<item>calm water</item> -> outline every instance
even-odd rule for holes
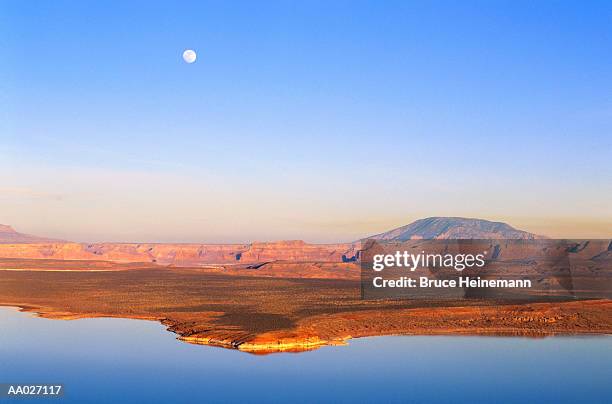
[[[178,402],[374,402],[461,402],[610,402],[612,395],[612,337],[563,337],[539,339],[479,337],[382,337],[353,340],[348,347],[327,347],[307,353],[256,356],[225,349],[182,343],[156,322],[121,319],[87,319],[71,321],[40,319],[13,309],[0,307],[0,383],[64,383],[66,396],[61,399],[10,400],[14,402]]]

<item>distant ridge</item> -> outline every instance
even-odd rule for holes
[[[372,239],[394,241],[404,241],[414,239],[543,239],[547,237],[516,229],[505,223],[472,218],[452,217],[430,217],[423,219],[417,220],[407,225],[382,233],[367,238]],[[70,243],[64,240],[42,237],[18,232],[8,225],[0,224],[0,244],[11,244],[60,243]],[[289,249],[294,248],[299,249],[307,245],[302,241],[280,241],[267,243],[255,242],[246,245],[256,249],[262,246]],[[111,245],[132,244],[136,245],[140,243],[98,243],[87,245],[83,243],[71,243],[72,244],[82,244],[85,249],[91,250],[96,245]],[[187,245],[186,243],[156,243],[160,245],[174,246]],[[351,243],[340,243],[346,245],[351,247]]]
[[[431,217],[415,221],[407,225],[379,234],[369,237],[370,239],[394,241],[404,241],[414,239],[542,239],[546,237],[515,229],[511,226],[502,222],[495,222],[479,219],[455,217]]]
[[[65,241],[62,240],[52,239],[16,232],[12,227],[8,225],[0,224],[0,243],[4,244],[31,243],[38,243],[57,242],[61,243]]]

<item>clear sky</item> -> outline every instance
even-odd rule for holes
[[[226,242],[299,238],[313,242],[346,241],[393,228],[427,216],[464,216],[506,221],[522,229],[560,237],[612,237],[612,1],[529,1],[399,1],[159,2],[151,1],[109,2],[4,0],[0,4],[0,223],[11,224],[21,231],[76,240]],[[180,56],[187,47],[197,50],[198,62],[187,65]]]

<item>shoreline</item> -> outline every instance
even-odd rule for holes
[[[0,306],[18,306],[21,311],[32,312],[43,318],[68,319],[109,317],[158,321],[184,342],[218,346],[259,354],[313,350],[322,346],[344,344],[353,338],[393,335],[506,335],[536,337],[559,335],[612,334],[612,300],[566,300],[550,302],[506,302],[488,299],[426,300],[367,300],[361,298],[360,283],[352,280],[249,277],[184,270],[139,270],[117,271],[0,271]]]
[[[191,344],[238,350],[242,352],[258,355],[263,355],[275,353],[295,353],[312,351],[327,346],[349,346],[352,339],[400,336],[418,336],[477,337],[533,338],[592,337],[612,337],[612,330],[602,331],[594,329],[577,331],[573,330],[558,331],[514,329],[501,327],[489,329],[470,329],[452,328],[435,330],[431,329],[415,329],[411,331],[399,332],[380,330],[371,334],[338,336],[330,339],[323,339],[318,336],[288,337],[280,337],[276,340],[258,342],[258,335],[252,340],[242,341],[238,338],[232,339],[230,335],[223,339],[212,336],[193,336],[185,335],[174,329],[175,323],[172,319],[156,317],[101,313],[79,313],[56,310],[47,307],[22,304],[0,303],[0,307],[11,309],[40,318],[69,321],[83,319],[108,318],[153,321],[165,327],[165,331],[175,335],[176,340]],[[606,299],[605,303],[612,303]]]

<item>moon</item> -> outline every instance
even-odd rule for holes
[[[186,63],[191,64],[195,62],[197,58],[197,55],[195,51],[190,49],[188,49],[184,51],[182,55],[183,59]]]

